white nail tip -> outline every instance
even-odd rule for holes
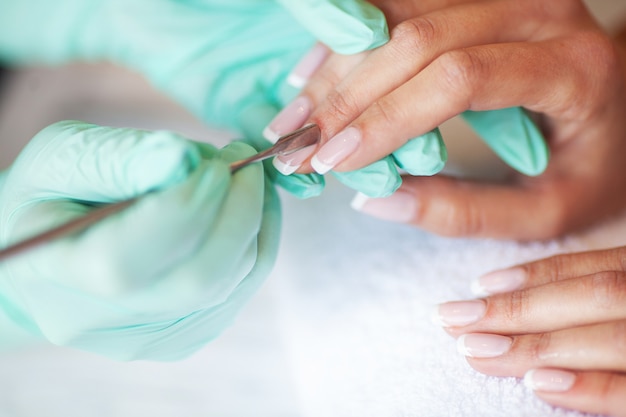
[[[353,209],[357,211],[361,211],[364,206],[370,198],[366,195],[360,192],[355,195],[350,204],[350,205]]]
[[[456,348],[457,346],[457,351],[464,356],[469,357],[473,357],[470,352],[467,348],[465,344],[465,339],[467,335],[465,334],[463,335],[462,335],[457,339],[457,343]]]
[[[317,173],[322,175],[325,174],[330,171],[333,167],[333,166],[325,164],[318,159],[317,155],[312,158],[310,162],[311,166]]]
[[[272,162],[274,167],[282,174],[285,175],[290,175],[294,173],[299,167],[298,165],[295,166],[285,163],[278,158],[274,158]]]
[[[264,129],[262,133],[264,138],[273,143],[276,143],[280,137],[280,135],[271,130],[269,126]]]
[[[538,389],[537,385],[535,383],[533,378],[535,370],[531,369],[531,370],[527,371],[523,379],[523,384],[528,388],[534,391]]]
[[[473,294],[478,297],[485,297],[491,295],[489,292],[488,293],[480,283],[479,279],[474,279],[476,280],[472,281],[470,289]]]
[[[430,316],[431,323],[438,326],[444,327],[448,327],[448,325],[443,321],[441,316],[439,312],[439,305],[438,305],[433,308],[433,309]]]
[[[287,79],[287,83],[292,86],[299,89],[304,87],[306,84],[308,80],[305,78],[294,73],[290,74],[289,74]]]

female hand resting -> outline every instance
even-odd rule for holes
[[[457,337],[459,351],[466,356],[471,366],[481,372],[491,375],[524,377],[524,382],[542,398],[551,404],[587,412],[626,417],[626,262],[626,247],[614,249],[558,256],[495,272],[482,276],[475,282],[474,290],[487,298],[446,303],[437,307],[437,318],[450,334]]]

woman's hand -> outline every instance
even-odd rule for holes
[[[626,247],[614,249],[558,256],[484,275],[474,283],[474,290],[488,297],[482,299],[447,303],[438,306],[436,317],[451,335],[458,337],[458,350],[466,356],[471,366],[480,372],[491,375],[524,377],[524,382],[543,399],[554,405],[588,412],[626,417]]]
[[[507,184],[481,184],[438,176],[430,178],[406,178],[398,193],[386,199],[365,199],[360,202],[361,210],[370,214],[413,224],[444,235],[508,237],[523,239],[549,238],[586,225],[615,213],[626,205],[626,169],[622,155],[626,154],[626,64],[616,45],[602,30],[579,0],[541,1],[498,0],[487,2],[466,2],[439,9],[404,21],[393,28],[390,42],[349,65],[336,63],[340,57],[330,57],[311,78],[300,97],[309,101],[310,114],[306,121],[318,122],[323,130],[323,146],[301,165],[299,172],[310,171],[310,165],[341,171],[354,170],[393,152],[411,138],[424,134],[455,115],[470,110],[479,111],[521,106],[538,114],[552,153],[552,160],[546,172],[535,179],[519,175]]]

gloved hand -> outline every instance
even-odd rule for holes
[[[296,91],[283,82],[294,65],[315,42],[315,38],[297,22],[287,10],[273,0],[134,0],[65,0],[58,2],[43,0],[3,0],[0,18],[0,59],[12,63],[63,63],[73,60],[109,60],[138,71],[155,85],[210,124],[239,128],[250,139],[260,139],[262,128],[293,95]],[[362,0],[326,0],[317,2],[282,1],[283,5],[339,52],[351,53],[379,45],[386,40],[384,16],[380,11]],[[288,188],[294,192],[309,195],[320,194],[324,180],[317,176],[301,176],[299,181],[289,180]],[[334,37],[327,29],[333,26],[345,28],[341,37]]]
[[[262,164],[254,164],[231,175],[227,162],[243,158],[256,152],[249,146],[238,141],[219,151],[209,145],[192,142],[172,133],[100,127],[79,122],[60,122],[41,131],[22,152],[10,169],[0,193],[0,245],[4,246],[88,212],[98,205],[149,193],[130,208],[80,233],[49,244],[0,264],[0,306],[17,324],[58,344],[90,351],[121,360],[140,359],[171,360],[190,354],[218,335],[233,319],[237,312],[263,282],[275,259],[279,233],[280,208],[275,191],[264,177]]]
[[[155,85],[209,123],[238,128],[259,148],[269,145],[260,139],[262,128],[297,92],[284,82],[294,65],[315,41],[313,34],[337,52],[354,53],[379,46],[389,39],[383,13],[363,0],[278,1],[284,8],[272,0],[234,0],[227,2],[219,0],[64,0],[60,3],[43,0],[3,0],[0,18],[0,59],[12,63],[62,63],[72,60],[108,60],[127,66],[143,74]],[[395,161],[409,172],[422,175],[435,173],[445,164],[446,154],[440,135],[436,131],[412,141],[405,149],[394,153]],[[390,156],[360,171],[337,175],[343,182],[372,196],[388,195],[401,183],[393,161]],[[266,164],[268,174],[281,186],[301,197],[318,196],[324,185],[323,176],[313,175],[281,176]],[[305,26],[307,31],[294,20],[294,16]]]

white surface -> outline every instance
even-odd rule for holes
[[[403,416],[571,416],[577,414],[554,409],[535,399],[517,379],[484,377],[471,370],[456,351],[454,340],[428,321],[433,304],[443,301],[471,297],[470,283],[477,275],[491,269],[564,251],[613,246],[626,243],[626,218],[559,241],[522,244],[513,242],[440,238],[409,228],[370,219],[348,209],[352,192],[331,181],[323,197],[302,202],[285,195],[284,238],[276,270],[261,292],[244,311],[236,325],[215,342],[188,360],[174,363],[118,363],[80,352],[43,345],[0,354],[0,417],[77,416],[306,416]],[[229,134],[209,131],[188,114],[149,90],[137,77],[109,68],[76,66],[57,70],[35,69],[19,73],[0,103],[0,167],[7,167],[23,143],[37,131],[55,120],[73,118],[104,124],[173,129],[195,138],[220,142]],[[480,145],[452,122],[443,131],[451,150],[450,171],[472,171],[475,176],[484,176],[489,168],[503,169],[481,145],[467,153],[467,147]],[[626,1],[597,1],[592,5],[607,22],[616,21],[626,7]]]
[[[103,417],[254,416],[283,417],[299,415],[281,335],[277,327],[274,296],[270,281],[243,311],[236,324],[205,349],[185,361],[170,363],[141,362],[119,363],[86,353],[47,345],[0,352],[0,417],[69,417],[78,416]],[[226,143],[231,133],[208,129],[184,111],[153,91],[139,77],[111,67],[76,65],[57,69],[28,69],[15,75],[0,104],[0,168],[8,166],[21,147],[40,129],[56,120],[77,119],[105,125],[174,130],[198,140],[207,140],[217,145]],[[0,326],[10,326],[7,322],[0,312]]]
[[[453,239],[440,237],[358,215],[347,208],[351,194],[341,187],[331,185],[322,198],[306,202],[290,201],[285,221],[288,226],[275,279],[279,295],[282,329],[286,338],[303,416],[377,417],[382,416],[482,416],[534,417],[539,416],[574,416],[579,414],[553,409],[538,400],[517,379],[487,377],[474,372],[457,352],[455,341],[429,321],[433,306],[440,302],[472,298],[470,282],[482,273],[495,269],[561,252],[626,244],[626,218],[562,240],[524,244],[484,239]]]

